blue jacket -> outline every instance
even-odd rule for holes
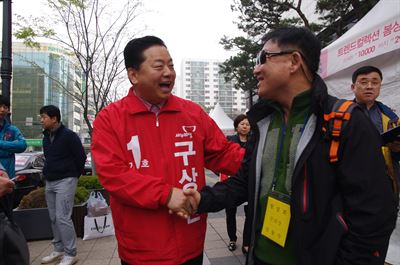
[[[18,128],[12,125],[6,120],[4,120],[4,124],[0,128],[0,163],[2,164],[10,178],[13,178],[15,175],[15,153],[20,153],[24,151],[27,147],[26,142],[22,134]]]
[[[400,190],[400,168],[399,164],[400,158],[400,152],[391,152],[388,147],[383,147],[382,150],[388,170],[388,174],[394,178],[395,183],[397,180],[398,190],[396,191]],[[393,127],[400,126],[399,117],[392,111],[393,110],[381,102],[375,101],[377,105],[381,112],[382,126],[384,132]]]
[[[44,134],[43,143],[43,148],[45,159],[45,164],[43,169],[43,173],[47,181],[51,181],[71,177],[79,177],[83,172],[86,156],[84,149],[80,140],[76,133],[62,125],[56,130],[53,142],[50,141],[50,133],[46,130],[42,133]]]
[[[398,122],[399,117],[394,113],[392,109],[381,102],[379,101],[375,101],[375,102],[378,106],[381,111],[384,115],[388,116],[391,122]]]

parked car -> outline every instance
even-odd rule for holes
[[[90,151],[87,155],[87,158],[85,162],[84,171],[82,174],[85,175],[92,175],[92,162],[91,155]]]
[[[44,182],[42,170],[44,165],[45,158],[43,152],[25,152],[23,153],[15,154],[15,178],[13,179],[15,183],[14,198],[14,208],[18,206],[20,201],[22,197],[38,187],[44,186]]]

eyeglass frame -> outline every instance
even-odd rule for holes
[[[276,56],[286,55],[291,54],[294,52],[299,52],[302,57],[304,57],[300,51],[296,50],[285,50],[277,52],[268,52],[262,49],[257,55],[256,60],[256,65],[260,65],[266,63],[268,58],[270,58]]]
[[[369,84],[371,84],[371,87],[377,87],[381,85],[382,83],[382,81],[375,81],[371,80],[365,81],[366,80],[362,81],[356,81],[355,83],[364,88],[367,87],[368,87]]]

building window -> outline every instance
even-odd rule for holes
[[[74,125],[79,126],[81,125],[79,124],[81,124],[79,119],[74,118]]]

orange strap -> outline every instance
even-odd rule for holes
[[[351,113],[347,112],[348,108],[354,103],[351,101],[344,101],[339,107],[337,111],[332,111],[332,112],[328,114],[324,114],[324,120],[328,122],[332,119],[333,119],[333,125],[331,129],[332,140],[331,142],[329,154],[331,163],[339,161],[338,160],[338,151],[340,140],[339,138],[341,134],[342,124],[343,126],[343,121],[347,121],[351,118]]]

